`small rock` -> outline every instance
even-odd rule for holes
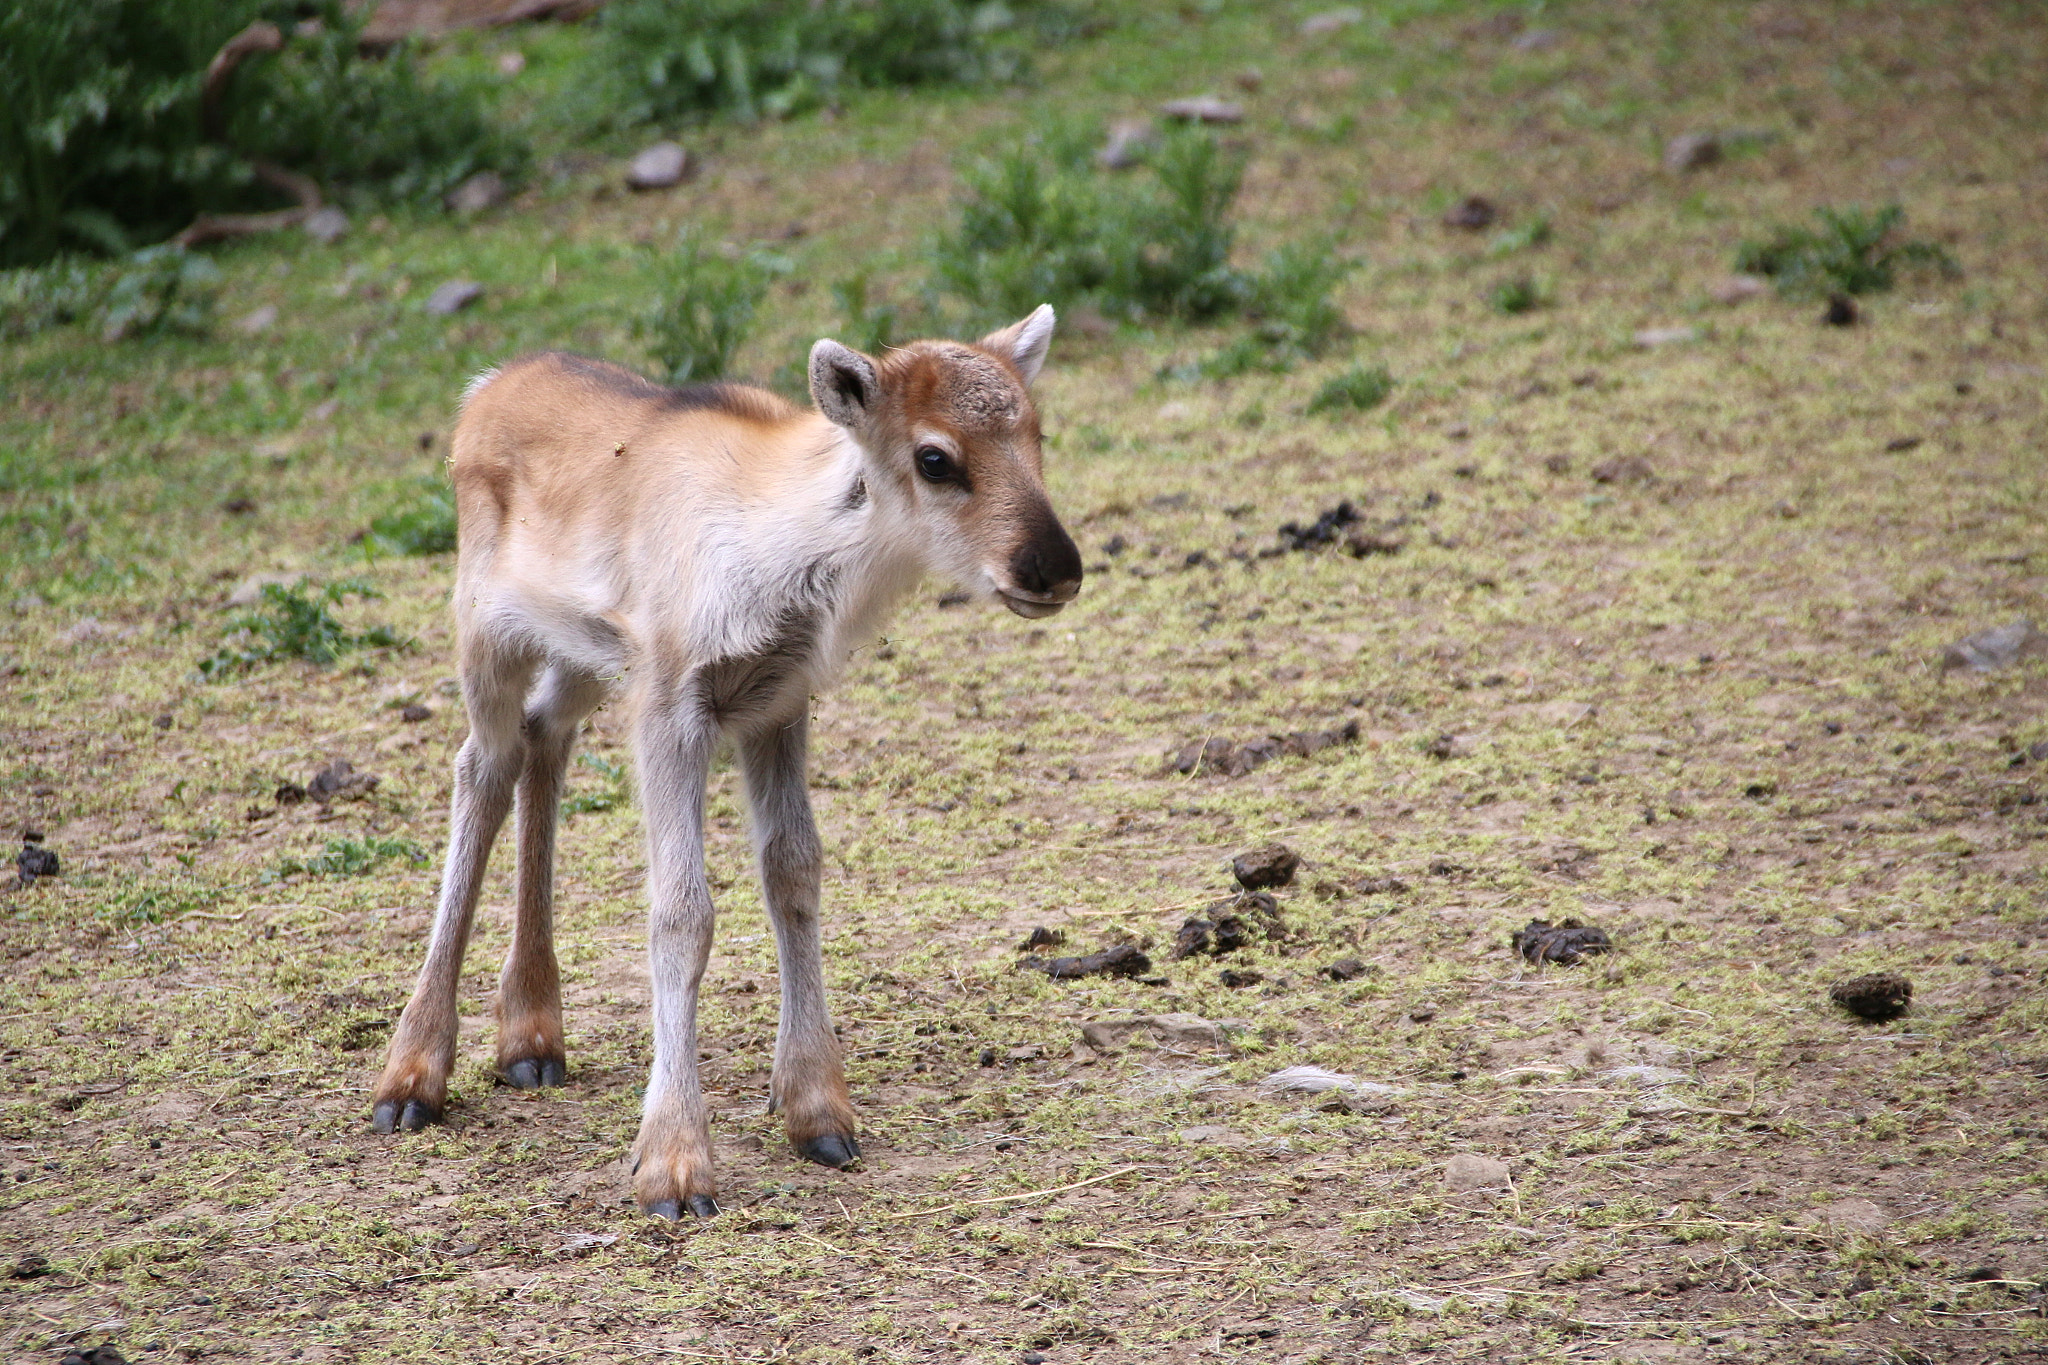
[[[46,1256],[37,1252],[28,1252],[19,1257],[9,1269],[8,1274],[10,1278],[23,1280],[36,1278],[50,1273],[52,1268]]]
[[[1965,669],[1984,672],[2007,667],[2024,658],[2048,655],[2048,635],[2037,630],[2029,620],[2021,619],[2004,626],[1979,632],[1954,643],[1945,650],[1941,660],[1941,668],[1944,672]]]
[[[96,616],[89,615],[82,618],[64,632],[61,637],[65,642],[74,645],[95,641],[105,638],[109,633]]]
[[[1243,119],[1243,106],[1212,95],[1171,100],[1159,106],[1161,114],[1169,118],[1211,124],[1234,124]]]
[[[1187,1013],[1169,1013],[1091,1022],[1082,1026],[1083,1041],[1098,1052],[1111,1053],[1135,1034],[1151,1034],[1161,1046],[1177,1051],[1193,1051],[1229,1048],[1228,1035],[1246,1027],[1240,1019],[1213,1020]]]
[[[636,191],[647,191],[670,188],[682,182],[690,170],[689,158],[685,149],[673,141],[662,141],[651,145],[637,154],[629,165],[626,175],[627,186]]]
[[[1065,942],[1065,933],[1042,925],[1033,928],[1017,950],[1023,952],[1034,952],[1061,945]]]
[[[468,308],[481,298],[484,292],[483,286],[472,281],[456,280],[447,282],[435,289],[426,301],[425,308],[428,314],[435,316],[449,316]]]
[[[60,874],[60,861],[57,855],[37,842],[27,842],[16,856],[15,862],[20,884],[25,887],[40,877],[54,877]]]
[[[1693,132],[1676,136],[1668,141],[1663,152],[1663,166],[1666,171],[1681,174],[1717,163],[1721,158],[1723,149],[1718,136],[1710,132]]]
[[[222,502],[221,509],[225,513],[238,516],[252,514],[258,507],[254,499],[244,495],[238,495]]]
[[[1156,129],[1149,119],[1122,119],[1111,123],[1105,144],[1096,155],[1097,164],[1105,169],[1114,170],[1127,169],[1140,163],[1157,142]]]
[[[1586,957],[1612,951],[1613,945],[1605,931],[1596,927],[1583,925],[1576,919],[1567,918],[1555,926],[1541,919],[1532,919],[1529,925],[1512,935],[1511,944],[1515,951],[1534,966],[1552,962],[1562,965],[1575,965]]]
[[[1769,287],[1766,280],[1755,275],[1738,274],[1726,278],[1709,287],[1709,296],[1717,303],[1728,307],[1761,295]]]
[[[379,784],[380,778],[374,774],[358,773],[346,759],[336,759],[318,771],[306,786],[305,794],[324,806],[340,795],[367,795]]]
[[[1881,1022],[1896,1018],[1906,1012],[1912,999],[1913,987],[1908,979],[1896,973],[1882,972],[1862,975],[1835,984],[1828,992],[1831,1000],[1861,1018]]]
[[[1290,885],[1301,862],[1300,856],[1283,844],[1275,843],[1239,855],[1232,861],[1232,872],[1238,883],[1248,891]]]
[[[446,207],[452,212],[468,215],[485,211],[503,203],[509,194],[509,188],[503,177],[496,172],[487,170],[476,173],[467,178],[446,196]]]
[[[1496,206],[1483,196],[1473,195],[1465,198],[1446,212],[1443,221],[1446,226],[1469,231],[1478,231],[1490,227],[1499,220],[1500,215]]]
[[[1325,36],[1360,22],[1365,18],[1364,10],[1354,7],[1346,7],[1315,14],[1302,21],[1299,31],[1303,37]]]
[[[1223,986],[1233,989],[1240,989],[1259,984],[1264,980],[1263,975],[1255,970],[1245,969],[1225,969],[1219,973],[1218,980]]]
[[[430,706],[416,702],[405,705],[400,712],[401,720],[408,723],[416,723],[425,721],[431,718],[434,713]]]
[[[1600,1074],[1603,1080],[1620,1081],[1639,1087],[1659,1086],[1681,1082],[1688,1079],[1686,1072],[1668,1067],[1638,1064],[1614,1068]]]
[[[1594,482],[1601,484],[1634,483],[1648,483],[1655,477],[1652,468],[1646,459],[1635,454],[1613,458],[1593,467],[1589,472]]]
[[[235,585],[227,595],[227,601],[220,605],[235,608],[251,608],[262,601],[262,588],[267,587],[294,587],[305,580],[303,573],[253,573]]]
[[[1259,1081],[1260,1089],[1277,1094],[1341,1095],[1350,1102],[1344,1106],[1349,1112],[1362,1112],[1390,1107],[1395,1100],[1406,1093],[1401,1088],[1380,1083],[1361,1081],[1352,1076],[1309,1065],[1297,1065],[1271,1074]]]
[[[1365,558],[1369,556],[1392,556],[1404,549],[1407,542],[1405,537],[1383,533],[1360,531],[1353,531],[1346,536],[1343,545],[1345,552],[1354,558]]]
[[[236,326],[239,331],[252,336],[257,335],[267,330],[275,324],[279,316],[279,309],[274,305],[263,305],[237,321]]]
[[[1826,1205],[1815,1211],[1810,1222],[1874,1236],[1890,1224],[1892,1218],[1883,1208],[1871,1200],[1860,1198],[1846,1198]]]
[[[1468,1153],[1455,1156],[1446,1164],[1443,1176],[1443,1184],[1448,1191],[1460,1192],[1507,1187],[1510,1180],[1509,1167],[1504,1161]]]
[[[1222,737],[1213,737],[1184,745],[1167,759],[1167,767],[1176,773],[1233,778],[1241,776],[1271,760],[1285,756],[1309,756],[1336,745],[1355,742],[1362,734],[1358,722],[1352,720],[1335,729],[1269,736],[1241,743]]]
[[[301,804],[308,799],[308,793],[305,787],[293,782],[287,781],[276,787],[273,796],[275,804],[281,807],[295,806]]]
[[[1672,326],[1638,330],[1633,337],[1634,344],[1640,348],[1649,349],[1667,345],[1687,343],[1697,340],[1699,336],[1697,329],[1689,326]]]
[[[1837,294],[1830,297],[1821,319],[1825,325],[1840,327],[1852,326],[1858,322],[1860,315],[1858,307],[1854,300],[1845,294]]]
[[[501,54],[497,62],[497,68],[501,74],[507,77],[515,77],[523,73],[528,61],[522,52],[514,50]]]
[[[314,211],[304,220],[302,227],[306,234],[321,245],[333,245],[350,231],[350,221],[345,212],[335,206],[326,206]]]
[[[1337,960],[1322,969],[1321,974],[1332,981],[1343,982],[1356,979],[1369,973],[1374,969],[1356,957],[1350,957]]]

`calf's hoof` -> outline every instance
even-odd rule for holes
[[[861,1161],[861,1150],[857,1138],[835,1134],[826,1134],[806,1141],[799,1146],[800,1155],[811,1162],[835,1169],[842,1169]]]
[[[373,1107],[372,1128],[375,1133],[416,1132],[443,1119],[442,1111],[419,1098],[401,1101],[393,1099],[378,1101]]]
[[[502,1072],[504,1080],[513,1087],[524,1090],[563,1086],[566,1082],[566,1063],[558,1057],[520,1059],[505,1066]]]
[[[720,1211],[714,1199],[708,1195],[697,1194],[688,1196],[686,1200],[666,1199],[657,1200],[645,1206],[645,1212],[651,1216],[671,1221],[679,1221],[685,1205],[693,1216],[699,1220],[708,1220],[717,1216]]]

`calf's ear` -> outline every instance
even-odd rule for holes
[[[1035,380],[1043,366],[1057,319],[1050,304],[1042,304],[1022,320],[985,337],[978,343],[981,348],[1008,359],[1019,372],[1027,385]]]
[[[871,414],[878,397],[879,382],[874,363],[865,355],[831,339],[821,339],[814,346],[809,357],[809,384],[812,397],[819,411],[832,422],[849,430],[858,430]]]

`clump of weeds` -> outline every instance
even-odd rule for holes
[[[610,121],[621,124],[675,121],[718,114],[743,120],[784,117],[832,103],[846,87],[899,87],[1008,78],[1021,68],[1020,15],[1010,7],[972,4],[955,0],[616,0],[601,15],[601,55],[610,76],[605,88]]]
[[[686,234],[664,266],[657,304],[640,321],[639,332],[670,383],[714,380],[725,375],[753,327],[755,316],[780,263],[761,255],[733,256],[712,248],[694,234]]]
[[[1548,300],[1547,292],[1533,276],[1519,275],[1495,284],[1487,296],[1487,303],[1497,312],[1511,316],[1524,314],[1542,307]]]
[[[366,836],[360,839],[342,838],[328,840],[321,852],[304,859],[286,859],[278,865],[277,876],[300,874],[322,877],[350,877],[366,875],[393,859],[415,866],[424,866],[427,861],[425,853],[417,843],[397,837]]]
[[[602,785],[593,790],[579,792],[563,799],[561,809],[564,816],[586,813],[603,813],[622,807],[630,802],[631,776],[625,765],[590,754],[578,754],[578,764],[600,775]]]
[[[457,543],[457,517],[452,492],[442,479],[424,476],[418,481],[412,501],[372,520],[365,537],[366,548],[397,555],[427,556],[454,551]]]
[[[374,626],[362,632],[351,632],[331,610],[351,595],[366,599],[382,597],[373,587],[359,580],[347,580],[322,586],[265,584],[260,606],[232,621],[230,642],[198,664],[201,675],[216,681],[259,664],[297,658],[323,667],[360,648],[396,648],[406,642],[387,626]]]
[[[1905,217],[1896,203],[1877,210],[1820,208],[1815,211],[1820,227],[1780,226],[1764,239],[1742,243],[1735,262],[1739,271],[1771,277],[1780,294],[1791,299],[1890,291],[1901,268],[1935,269],[1952,276],[1960,271],[1950,254],[1933,242],[1894,239]]]
[[[1307,414],[1317,414],[1342,410],[1365,411],[1378,406],[1389,397],[1395,385],[1395,381],[1385,365],[1368,366],[1356,364],[1326,380],[1306,408]]]

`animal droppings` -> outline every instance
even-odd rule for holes
[[[1168,770],[1185,775],[1208,775],[1237,778],[1276,758],[1287,756],[1306,757],[1331,747],[1357,741],[1361,732],[1355,719],[1333,729],[1269,736],[1240,743],[1220,736],[1192,742],[1177,750],[1169,760]]]
[[[20,886],[28,886],[41,877],[54,877],[59,875],[60,862],[57,853],[42,846],[39,841],[25,841],[15,860]]]
[[[1514,934],[1511,941],[1515,951],[1531,964],[1540,965],[1550,961],[1562,965],[1575,965],[1587,957],[1612,951],[1614,946],[1607,933],[1598,927],[1583,925],[1577,920],[1569,918],[1556,925],[1540,919],[1532,919],[1528,926]]]
[[[1232,870],[1234,877],[1245,890],[1252,891],[1291,884],[1302,860],[1298,854],[1283,844],[1275,843],[1239,855],[1233,859]]]
[[[1908,979],[1896,973],[1881,972],[1865,974],[1836,983],[1830,988],[1829,995],[1832,1001],[1863,1019],[1881,1022],[1899,1017],[1907,1011],[1913,995],[1913,987]]]
[[[1054,980],[1078,979],[1098,975],[1136,977],[1150,972],[1152,965],[1150,957],[1134,944],[1119,944],[1088,955],[1053,958],[1027,958],[1019,963],[1020,967],[1042,971]]]

